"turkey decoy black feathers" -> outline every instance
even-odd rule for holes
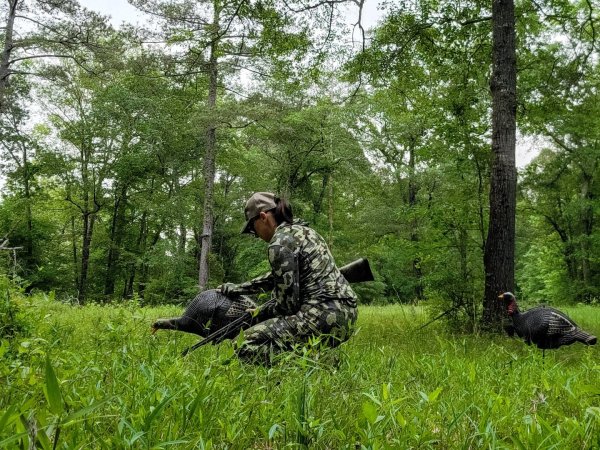
[[[542,350],[553,349],[579,342],[588,345],[594,345],[597,341],[596,337],[582,330],[575,322],[562,312],[552,307],[542,306],[535,307],[524,312],[520,311],[514,295],[508,291],[499,296],[503,301],[509,316],[512,320],[514,331],[520,337],[529,345],[534,344]]]
[[[220,291],[214,290],[208,290],[202,292],[190,301],[181,317],[171,318],[159,319],[153,323],[152,327],[153,333],[160,329],[181,331],[195,334],[205,337],[229,324],[245,314],[247,309],[252,309],[256,308],[256,304],[247,296],[239,295],[232,299],[224,295]],[[230,331],[233,336],[237,335],[242,327]]]

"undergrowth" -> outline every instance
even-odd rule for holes
[[[178,353],[197,340],[195,336],[172,332],[150,333],[150,323],[156,318],[179,314],[179,307],[141,308],[135,305],[72,307],[42,296],[19,301],[32,327],[29,333],[0,338],[0,448],[29,448],[32,439],[38,448],[95,448],[268,449],[283,448],[352,449],[459,448],[583,449],[600,448],[600,346],[586,347],[578,344],[547,353],[543,360],[541,352],[507,336],[449,335],[436,323],[417,331],[427,318],[419,308],[407,306],[361,307],[357,334],[340,348],[324,351],[307,350],[287,357],[271,368],[247,365],[234,358],[231,342],[201,348],[182,359]],[[588,306],[568,309],[572,317],[591,332],[600,333],[600,309]]]

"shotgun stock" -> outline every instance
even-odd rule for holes
[[[361,258],[341,267],[340,266],[340,271],[347,281],[351,283],[358,283],[362,282],[373,281],[374,279],[368,260],[365,258]]]

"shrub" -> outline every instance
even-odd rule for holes
[[[0,338],[13,338],[19,334],[24,334],[27,330],[27,324],[17,300],[20,295],[19,289],[5,276],[0,276]]]

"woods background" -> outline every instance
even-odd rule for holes
[[[240,235],[245,200],[253,191],[275,191],[290,198],[296,212],[327,239],[339,266],[362,256],[369,258],[378,282],[356,288],[363,304],[426,301],[440,306],[463,305],[456,319],[470,327],[480,317],[485,280],[484,257],[489,227],[489,195],[492,166],[492,13],[489,2],[419,1],[383,3],[382,20],[370,31],[360,26],[360,1],[353,26],[337,2],[292,2],[229,0],[167,2],[132,0],[132,4],[152,19],[144,26],[111,27],[108,19],[79,6],[75,1],[9,0],[2,4],[4,43],[0,70],[2,194],[0,202],[1,272],[27,291],[54,291],[58,297],[78,303],[136,300],[142,304],[185,303],[202,287],[213,287],[224,281],[241,282],[269,270],[264,243]],[[517,71],[517,124],[522,142],[534,142],[538,157],[519,170],[516,212],[516,292],[529,301],[597,303],[600,270],[598,245],[599,81],[596,1],[524,1],[515,3]]]

